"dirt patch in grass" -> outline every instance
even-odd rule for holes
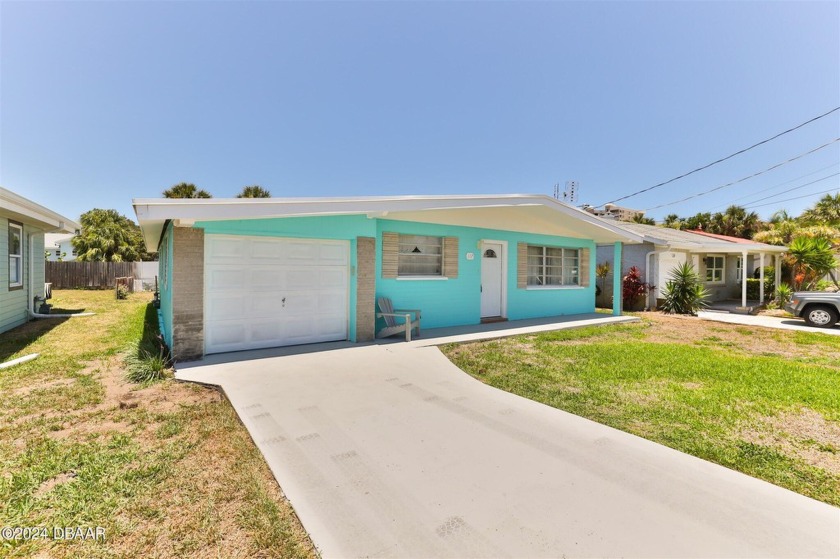
[[[692,316],[669,315],[657,312],[637,313],[644,321],[645,342],[662,343],[696,344],[739,352],[743,354],[764,355],[774,355],[787,358],[806,357],[822,357],[836,360],[835,367],[840,368],[840,347],[825,345],[810,348],[807,352],[789,336],[780,336],[778,332],[758,327],[753,328],[740,325],[722,323],[704,320]]]
[[[131,295],[127,301],[115,301],[112,293],[58,290],[53,294],[63,307],[96,311],[96,316],[65,321],[31,322],[0,337],[0,354],[13,355],[41,352],[39,359],[7,370],[0,377],[0,461],[4,466],[0,478],[0,514],[9,525],[102,526],[106,531],[106,542],[29,540],[1,550],[0,556],[70,558],[132,557],[185,558],[226,557],[313,559],[318,555],[248,433],[220,391],[168,378],[145,386],[128,382],[122,358],[123,349],[140,338],[148,325],[150,295]]]
[[[776,447],[785,454],[797,457],[814,466],[821,468],[834,474],[840,475],[840,422],[828,421],[822,414],[804,407],[799,413],[788,412],[775,417],[766,417],[760,420],[760,428],[751,427],[742,430],[741,436],[746,442]]]
[[[56,476],[42,483],[33,494],[36,497],[40,497],[53,490],[56,486],[71,482],[77,478],[76,472],[63,472]]]

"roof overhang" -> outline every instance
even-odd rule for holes
[[[12,219],[48,232],[54,232],[73,233],[77,230],[81,229],[81,225],[45,207],[4,188],[0,187],[0,209]]]
[[[363,215],[367,217],[483,228],[590,239],[598,243],[611,243],[615,242],[640,243],[644,237],[606,222],[588,213],[544,195],[510,194],[503,195],[361,197],[337,198],[198,199],[134,199],[133,204],[148,250],[156,250],[165,224],[170,220],[177,226],[191,226],[198,221],[212,221],[342,215]]]
[[[657,246],[672,250],[702,253],[737,254],[750,253],[754,254],[761,253],[781,254],[787,252],[787,247],[760,243],[734,243],[723,241],[688,243],[683,243],[659,239],[653,236],[645,235],[645,241],[649,242]]]

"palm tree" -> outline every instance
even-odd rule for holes
[[[205,191],[197,188],[194,184],[182,182],[171,187],[162,193],[165,198],[212,198],[212,195]]]
[[[663,221],[663,225],[667,227],[677,229],[681,229],[683,224],[683,220],[676,214],[673,213],[666,216]]]
[[[271,194],[268,190],[258,185],[249,186],[243,187],[242,191],[235,197],[239,198],[270,198]]]
[[[747,212],[743,207],[735,205],[731,205],[723,213],[719,212],[712,215],[707,231],[718,234],[736,237],[747,238],[751,238],[756,233],[761,230],[763,225],[757,213],[753,212]]]
[[[799,275],[809,288],[818,280],[834,269],[838,265],[831,245],[825,238],[818,238],[798,237],[789,244],[788,252],[794,261],[794,279]]]
[[[641,224],[651,225],[655,225],[655,219],[645,217],[643,213],[637,213],[632,216],[631,222]]]
[[[807,223],[827,225],[835,227],[840,227],[840,192],[833,195],[828,193],[811,207],[803,212],[801,219]]]

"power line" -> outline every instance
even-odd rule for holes
[[[834,192],[838,191],[840,189],[838,187],[834,187],[834,188],[827,190],[804,195],[783,200],[780,200],[766,204],[752,205],[745,206],[745,208],[749,208],[749,209],[767,206],[768,205],[778,204],[784,202],[805,198],[812,196]]]
[[[645,212],[660,208],[669,206],[702,196],[745,181],[797,160],[840,141],[840,137],[818,147],[789,159],[746,177],[731,182],[672,202],[655,206],[644,210]]]
[[[742,206],[746,207],[750,206],[756,203],[787,194],[796,190],[818,183],[836,176],[840,175],[840,172],[838,172],[821,178],[787,190],[773,195],[763,197],[762,199],[747,203]]]
[[[798,125],[759,142],[725,157],[668,180],[633,193],[599,205],[602,206],[608,203],[614,203],[660,187],[720,163],[773,140],[833,113],[840,110],[840,105],[824,113]]]
[[[760,199],[756,201],[766,198],[766,193],[787,185],[801,179],[805,178],[823,171],[840,165],[840,162],[836,162],[808,173],[794,178],[764,189],[759,193],[754,192],[737,198],[732,199],[729,203],[716,206],[709,211],[715,211],[729,206],[738,201],[758,195]],[[792,190],[794,190],[801,187],[797,187]],[[753,202],[745,202],[749,204]]]

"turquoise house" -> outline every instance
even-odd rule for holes
[[[204,354],[340,340],[371,342],[383,325],[376,315],[379,297],[389,297],[397,308],[422,309],[422,328],[475,325],[481,322],[591,313],[595,307],[594,273],[596,244],[612,243],[619,259],[622,243],[642,241],[639,236],[544,195],[495,195],[491,196],[412,196],[345,198],[245,199],[135,199],[134,207],[149,250],[159,252],[160,319],[165,339],[177,360],[201,358]]]

